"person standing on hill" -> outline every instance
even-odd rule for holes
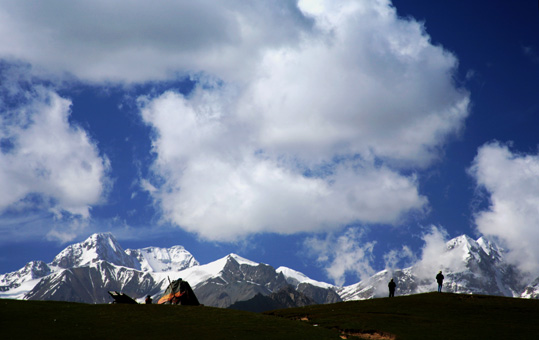
[[[389,297],[394,297],[395,290],[396,286],[396,283],[395,283],[393,278],[392,278],[388,285],[389,291]]]
[[[438,292],[440,292],[441,294],[442,288],[444,277],[442,273],[442,271],[441,271],[436,275],[436,279],[438,284]]]

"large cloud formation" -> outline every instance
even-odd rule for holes
[[[247,234],[265,232],[287,233],[334,230],[351,223],[398,224],[410,212],[424,212],[429,202],[420,194],[414,169],[423,168],[435,161],[448,136],[458,132],[468,114],[469,94],[454,84],[453,77],[457,64],[456,58],[441,47],[432,45],[422,23],[398,17],[389,0],[359,1],[355,0],[209,1],[165,1],[158,5],[139,0],[77,2],[56,0],[45,3],[31,3],[0,0],[0,58],[31,63],[33,72],[41,76],[68,77],[91,83],[138,83],[172,79],[189,74],[197,85],[189,95],[173,91],[139,98],[139,107],[143,121],[153,128],[153,177],[144,181],[167,220],[208,239],[231,240]]]
[[[241,120],[232,112],[223,112],[219,101],[205,91],[197,92],[188,100],[178,93],[168,92],[154,99],[141,98],[140,102],[143,118],[156,129],[154,148],[157,155],[153,170],[164,183],[153,193],[169,220],[208,239],[231,240],[241,235],[259,232],[292,233],[306,231],[320,231],[337,228],[351,222],[360,221],[367,223],[396,223],[405,211],[423,209],[427,199],[419,195],[415,176],[403,176],[384,165],[376,165],[370,160],[363,160],[360,155],[333,162],[332,158],[322,158],[322,164],[308,161],[317,148],[305,146],[305,153],[296,152],[292,154],[278,153],[265,149],[260,141],[261,131],[255,127],[258,123],[257,114]]]
[[[409,211],[423,211],[428,200],[418,193],[416,176],[403,174],[401,170],[429,165],[438,155],[437,151],[449,134],[457,132],[468,114],[468,94],[455,87],[452,77],[457,61],[451,54],[439,47],[431,45],[420,23],[398,18],[394,9],[385,1],[342,1],[339,6],[321,1],[300,3],[302,14],[314,20],[315,29],[294,46],[268,47],[261,55],[249,78],[245,76],[241,82],[221,82],[209,76],[197,78],[199,86],[187,96],[171,91],[156,97],[140,97],[139,104],[144,121],[155,129],[153,144],[157,157],[153,169],[162,182],[153,192],[168,219],[188,230],[210,239],[233,239],[240,235],[261,232],[287,233],[332,230],[354,222],[396,224]]]
[[[491,141],[480,148],[471,168],[470,172],[477,182],[478,186],[486,191],[489,196],[489,205],[487,209],[478,212],[474,218],[478,229],[482,234],[495,237],[499,240],[508,248],[510,260],[524,270],[535,275],[539,275],[539,266],[536,260],[539,256],[539,249],[537,245],[539,241],[539,199],[539,154],[521,154],[511,151],[509,145]]]

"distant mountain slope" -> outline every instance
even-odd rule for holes
[[[249,300],[236,302],[227,308],[254,312],[261,312],[279,309],[296,307],[300,307],[317,304],[316,301],[302,293],[297,291],[294,287],[287,285],[278,291],[266,296],[259,293]]]
[[[336,293],[337,287],[328,283],[316,281],[311,279],[302,273],[286,267],[281,266],[275,271],[283,274],[287,282],[295,288],[299,292],[309,297],[320,304],[333,303],[342,301],[341,297]]]

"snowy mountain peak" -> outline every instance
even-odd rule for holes
[[[312,279],[300,272],[287,267],[282,266],[276,269],[276,273],[282,273],[288,283],[292,285],[297,287],[300,283],[307,283],[317,287],[326,288],[334,288],[335,286],[324,282],[320,282]]]
[[[219,276],[222,272],[227,270],[227,268],[236,267],[243,265],[253,266],[257,266],[260,264],[244,258],[236,254],[232,253],[222,258],[204,265],[198,266],[196,269],[197,272],[205,272],[204,276],[208,276],[208,275],[212,277]]]
[[[35,279],[43,277],[49,274],[50,274],[51,271],[49,267],[45,262],[41,261],[32,261],[28,263],[27,263],[20,273],[23,275],[28,275],[30,279]]]
[[[198,261],[182,246],[174,246],[170,248],[149,247],[141,249],[127,249],[126,253],[140,263],[140,269],[143,271],[153,272],[180,271],[190,267],[199,265]]]
[[[473,250],[479,247],[477,241],[466,235],[462,235],[457,237],[456,237],[446,242],[447,249],[450,250],[457,248],[462,248],[468,250]]]
[[[140,265],[133,260],[133,258],[127,255],[111,233],[96,233],[87,238],[84,242],[73,244],[67,247],[55,257],[51,265],[63,268],[79,267],[99,261],[106,261],[116,265],[139,269]]]
[[[505,250],[494,243],[483,237],[480,237],[477,241],[477,242],[484,252],[492,258],[498,260],[500,260],[505,251],[503,251]]]
[[[276,271],[282,273],[285,277],[288,282],[294,285],[296,285],[302,282],[309,280],[309,278],[304,274],[300,272],[287,267],[282,266],[278,268],[277,267]]]
[[[50,274],[51,270],[49,266],[42,261],[32,261],[27,263],[24,267],[17,271],[0,275],[0,292],[7,291],[11,289],[20,287],[23,283],[38,279],[39,279]]]
[[[227,261],[229,259],[234,259],[239,265],[244,264],[252,266],[257,266],[260,264],[244,258],[236,254],[232,253],[226,256]]]

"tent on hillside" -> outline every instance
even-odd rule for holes
[[[162,297],[159,299],[158,304],[172,304],[189,305],[196,306],[200,305],[199,301],[187,281],[183,281],[181,278],[171,282],[165,291]]]

